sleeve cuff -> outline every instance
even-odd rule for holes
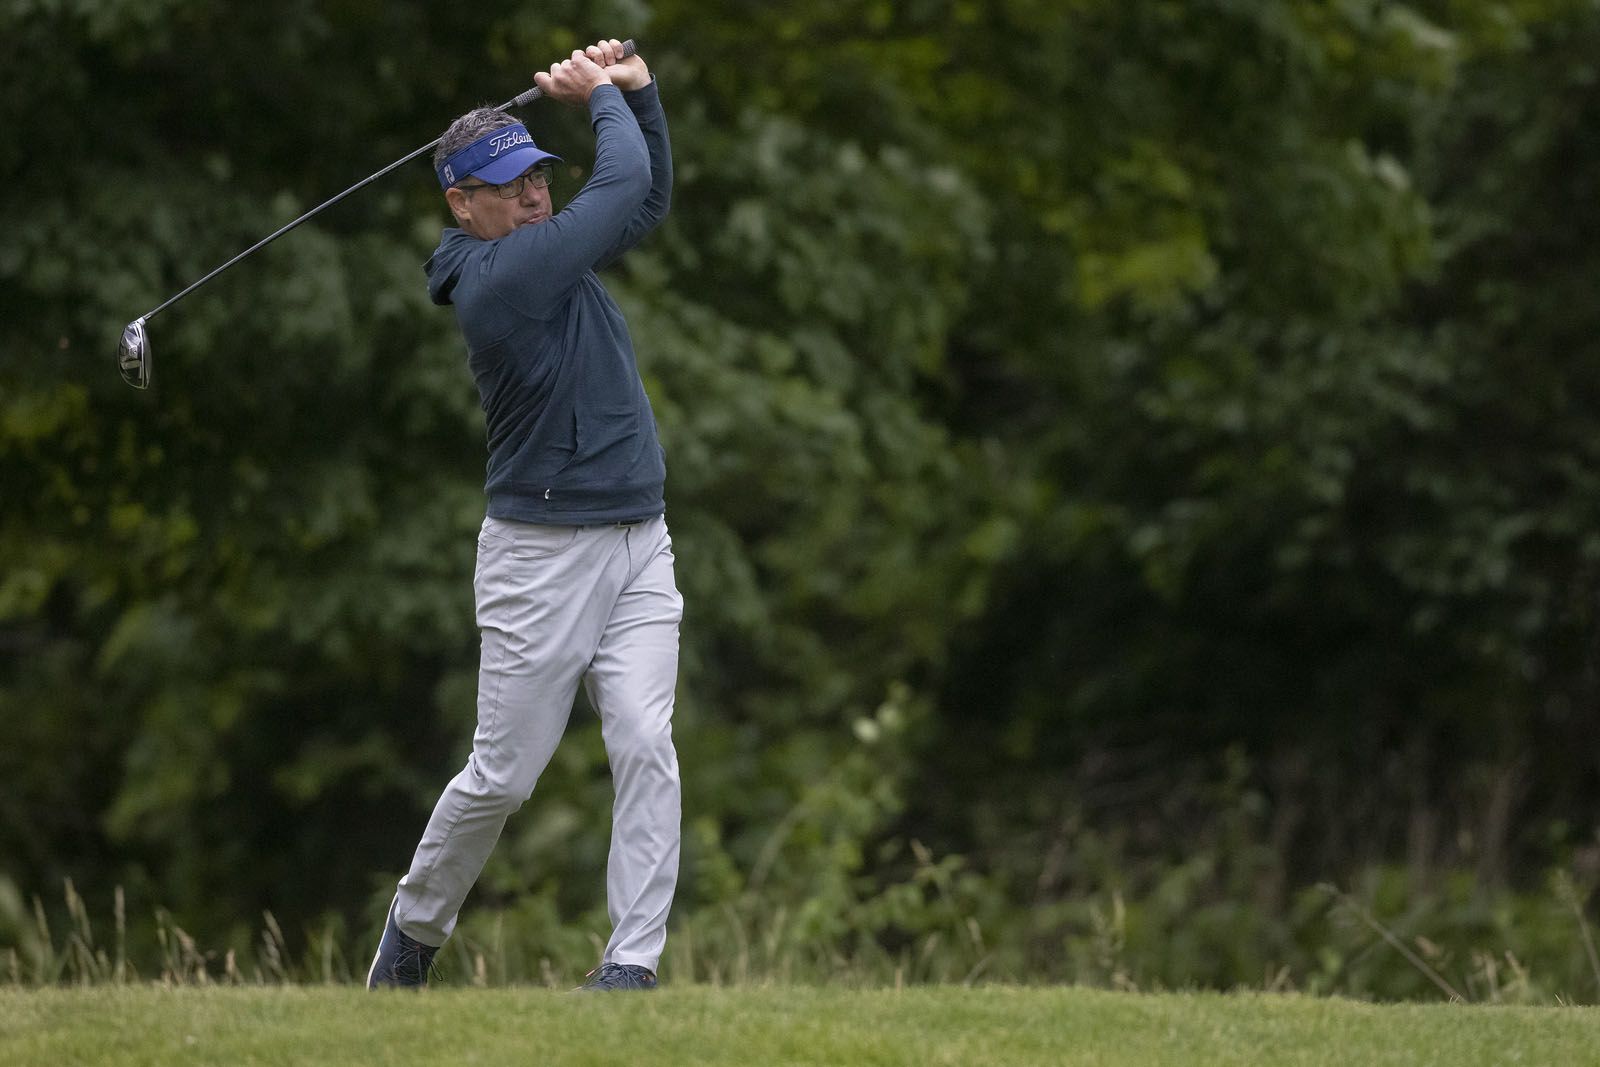
[[[650,82],[645,86],[637,90],[625,91],[622,94],[626,102],[631,106],[637,106],[652,103],[659,99],[658,83],[655,75],[652,73]]]
[[[621,96],[621,90],[608,83],[604,83],[592,90],[588,99],[588,106],[592,112],[606,101],[614,96]]]

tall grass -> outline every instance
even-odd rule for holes
[[[1592,897],[1563,872],[1552,877],[1545,892],[1520,896],[1415,898],[1393,907],[1396,872],[1374,872],[1358,891],[1323,885],[1307,892],[1326,906],[1302,913],[1300,933],[1322,937],[1304,952],[1231,987],[1393,999],[1428,999],[1497,1004],[1600,1004],[1600,960],[1585,910]],[[676,919],[662,971],[670,980],[724,986],[783,983],[887,987],[1040,981],[1013,964],[1025,955],[1011,930],[987,934],[974,913],[959,915],[964,903],[945,866],[922,849],[917,856],[923,880],[959,920],[900,943],[833,925],[820,937],[817,917],[753,894]],[[361,980],[376,931],[348,938],[335,921],[290,937],[269,911],[249,948],[204,949],[165,908],[153,907],[146,922],[154,949],[135,960],[129,953],[129,906],[121,888],[112,894],[109,937],[102,940],[83,898],[70,880],[63,883],[61,903],[49,910],[38,896],[25,904],[13,885],[0,879],[0,951],[0,985],[31,987],[157,984],[168,986],[342,984]],[[1129,900],[1116,891],[1081,903],[1083,923],[1062,945],[1062,955],[1083,962],[1067,982],[1109,989],[1160,991],[1175,987],[1149,957],[1156,951],[1178,952],[1231,936],[1267,936],[1258,916],[1242,917],[1236,929],[1208,929],[1215,917],[1199,910],[1184,917],[1156,899]],[[440,958],[448,985],[568,987],[601,951],[598,917],[564,923],[537,900],[529,906],[470,916]]]
[[[148,923],[155,949],[141,962],[130,958],[126,896],[121,886],[112,891],[112,942],[106,946],[97,939],[87,905],[70,878],[62,886],[63,906],[56,911],[65,918],[52,923],[42,899],[36,896],[25,906],[12,884],[0,878],[0,931],[11,930],[10,944],[0,942],[0,984],[29,987],[126,985],[150,982],[175,986],[290,984],[349,981],[352,976],[341,947],[332,933],[307,934],[305,952],[292,956],[281,926],[271,912],[264,912],[257,945],[242,962],[238,950],[206,950],[162,907],[153,907]]]

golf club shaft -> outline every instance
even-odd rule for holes
[[[146,321],[236,264],[333,205],[418,157],[433,150],[442,138],[437,138],[404,156],[300,216],[208,273],[139,318]],[[543,96],[543,90],[535,86],[499,106],[502,111],[524,106]],[[632,39],[623,42],[623,58],[634,56],[636,49]]]

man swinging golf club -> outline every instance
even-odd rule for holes
[[[588,109],[597,140],[594,173],[565,209],[554,214],[549,191],[555,157],[537,147],[523,125],[498,108],[475,109],[452,122],[434,153],[435,170],[458,228],[447,228],[426,267],[432,300],[454,306],[487,422],[487,513],[478,538],[474,587],[481,646],[477,717],[471,755],[440,797],[392,904],[367,986],[424,986],[433,955],[454,930],[460,908],[511,814],[527,800],[562,736],[580,680],[598,714],[616,791],[606,884],[613,935],[582,989],[653,989],[679,863],[680,787],[671,730],[682,606],[664,514],[664,457],[623,316],[594,273],[626,252],[662,220],[668,209],[673,174],[667,129],[655,82],[644,61],[614,40],[600,42],[535,76],[551,98]]]

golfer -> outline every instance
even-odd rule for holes
[[[368,979],[368,987],[425,985],[433,955],[452,933],[461,907],[511,814],[528,799],[560,740],[581,681],[599,718],[616,790],[606,885],[613,934],[582,989],[654,989],[680,862],[680,784],[671,732],[682,608],[664,511],[664,456],[624,318],[596,275],[657,226],[668,210],[672,177],[668,133],[655,82],[644,61],[613,40],[599,42],[534,77],[552,99],[587,109],[597,139],[594,173],[565,209],[555,214],[549,192],[557,157],[538,148],[523,125],[496,108],[473,110],[448,127],[434,156],[436,171],[458,228],[447,228],[426,267],[432,300],[454,307],[485,414],[488,440],[487,511],[478,539],[474,588],[481,647],[476,728],[470,758],[440,796],[393,903]]]

